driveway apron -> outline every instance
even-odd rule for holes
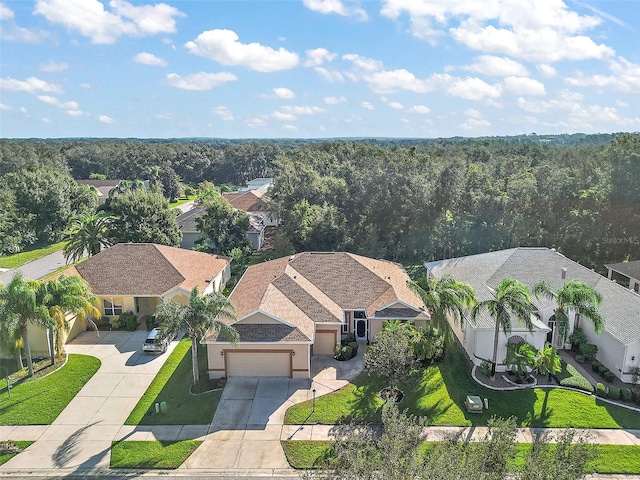
[[[99,338],[95,332],[85,332],[65,347],[67,352],[94,356],[102,361],[101,367],[52,424],[46,427],[35,443],[0,468],[13,469],[45,469],[109,467],[111,443],[133,408],[144,393],[176,343],[174,341],[167,352],[161,355],[144,354],[141,348],[148,332],[137,331],[133,332],[101,332]]]

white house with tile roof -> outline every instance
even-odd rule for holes
[[[592,324],[586,319],[581,319],[570,312],[570,333],[577,324],[581,327],[591,342],[599,347],[597,359],[610,369],[617,377],[626,382],[631,382],[631,368],[640,366],[640,295],[626,288],[548,248],[519,247],[511,249],[426,263],[425,266],[430,274],[439,278],[447,274],[474,287],[480,300],[490,299],[498,284],[505,278],[517,279],[532,289],[535,284],[542,281],[547,282],[555,292],[569,280],[579,280],[593,287],[604,296],[600,310],[605,320],[604,332],[596,334]],[[559,348],[568,348],[555,326],[552,312],[556,306],[553,301],[532,296],[532,302],[537,312],[532,333],[522,326],[516,326],[510,336],[517,335],[537,347],[548,341]],[[492,357],[494,322],[492,318],[485,314],[475,325],[467,320],[462,328],[453,326],[455,332],[468,355],[476,365]],[[499,362],[505,358],[508,338],[501,333],[498,358]],[[499,365],[499,370],[505,370],[505,365]]]
[[[406,320],[424,326],[429,317],[423,302],[417,294],[407,286],[408,275],[400,265],[384,260],[376,260],[344,252],[307,252],[266,262],[249,267],[232,292],[230,299],[236,309],[237,322],[232,324],[239,334],[239,342],[236,346],[212,331],[203,340],[207,345],[209,378],[236,376],[286,376],[294,378],[309,378],[311,356],[332,354],[335,345],[340,342],[342,334],[353,333],[360,342],[370,341],[389,319]]]

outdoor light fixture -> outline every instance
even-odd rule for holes
[[[295,356],[295,351],[292,351],[291,354],[293,356]]]
[[[224,351],[220,351],[220,356],[224,356]]]

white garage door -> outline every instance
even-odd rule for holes
[[[332,331],[333,332],[316,332],[315,341],[313,345],[313,355],[329,355],[334,353],[334,349],[336,342],[336,333]]]
[[[228,352],[226,356],[227,366],[227,374],[229,377],[234,376],[291,376],[291,354],[288,352]]]

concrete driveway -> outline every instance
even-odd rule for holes
[[[159,355],[146,354],[142,352],[142,345],[147,335],[147,331],[125,332],[101,332],[99,337],[92,331],[82,334],[65,347],[67,352],[90,355],[99,358],[102,363],[98,371],[50,426],[32,427],[15,427],[8,438],[14,438],[22,432],[36,442],[4,465],[0,469],[24,469],[35,470],[44,469],[109,467],[111,443],[131,411],[147,388],[177,342],[173,341],[166,353]]]

